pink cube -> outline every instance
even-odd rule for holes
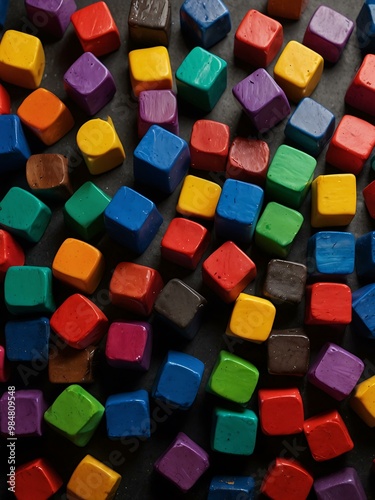
[[[140,92],[139,96],[138,115],[138,137],[141,138],[146,134],[151,125],[155,124],[166,129],[175,135],[179,135],[179,127],[177,101],[176,97],[173,91],[166,89],[160,90],[147,90]]]
[[[2,346],[0,346],[0,382],[5,382],[9,379],[10,375],[10,367],[7,359],[5,353],[5,348]]]
[[[105,353],[108,364],[115,367],[122,368],[126,368],[142,370],[148,370],[150,363],[152,347],[152,328],[150,324],[146,322],[136,321],[130,322],[116,322],[112,323],[109,329],[106,344]]]

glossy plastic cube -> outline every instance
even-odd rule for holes
[[[138,137],[141,139],[152,125],[156,124],[174,134],[179,135],[179,126],[177,100],[175,93],[171,90],[165,89],[163,90],[146,90],[140,92],[138,102],[138,118],[137,122],[138,128]]]
[[[138,98],[141,91],[152,90],[172,89],[173,82],[172,79],[172,73],[170,59],[168,51],[164,46],[157,46],[148,48],[131,50],[128,55],[129,65],[130,79],[134,96]]]
[[[20,500],[28,500],[30,497],[30,491],[33,491],[34,496],[39,500],[50,498],[53,495],[62,487],[63,481],[60,475],[50,463],[44,458],[37,458],[17,466],[15,473],[15,490],[16,498]]]
[[[62,347],[51,347],[48,362],[48,378],[50,383],[55,384],[80,384],[91,383],[95,381],[95,370],[97,366],[99,352],[99,346],[95,345],[91,345],[83,349],[76,349],[63,344]]]
[[[302,300],[304,295],[307,276],[307,270],[305,264],[278,259],[271,259],[268,263],[262,290],[263,295],[275,305],[298,305]]]
[[[32,193],[43,199],[55,201],[66,200],[72,195],[73,191],[69,175],[68,158],[63,155],[52,153],[31,154],[26,164],[26,176],[27,182]]]
[[[107,398],[105,406],[105,410],[107,434],[110,439],[119,439],[125,437],[132,437],[149,438],[151,434],[150,429],[150,419],[149,396],[147,390],[141,389],[136,391],[117,394],[112,395]]]
[[[19,118],[16,114],[5,114],[0,116],[0,132],[3,139],[0,144],[0,173],[2,174],[23,168],[31,154],[30,149]]]
[[[308,274],[324,276],[335,275],[345,275],[353,273],[355,262],[355,252],[356,244],[354,235],[352,233],[339,231],[319,231],[309,238],[307,246],[307,264]]]
[[[226,177],[251,183],[262,186],[264,185],[267,171],[269,165],[270,151],[266,141],[254,139],[249,139],[241,137],[236,137],[231,144],[228,155],[228,159],[226,169]]]
[[[295,328],[297,329],[278,330],[274,330],[269,337],[267,341],[267,364],[268,372],[273,375],[292,376],[304,376],[307,372],[309,366],[310,350],[310,341],[303,329]]]
[[[304,413],[303,403],[301,395],[297,388],[283,388],[281,389],[260,389],[258,392],[259,410],[260,426],[264,434],[271,436],[297,434],[303,431]]]
[[[375,302],[375,285],[372,283],[359,288],[352,293],[352,314],[353,330],[360,335],[370,339],[375,339],[375,315],[372,313]]]
[[[331,498],[344,498],[346,496],[360,500],[365,500],[368,498],[365,492],[357,471],[354,467],[346,467],[317,478],[314,480],[314,489],[317,499],[318,500],[328,500]]]
[[[320,325],[343,326],[348,325],[352,319],[352,296],[350,286],[340,283],[329,283],[319,282],[306,286],[306,300],[305,323],[309,325]]]
[[[350,405],[351,407],[363,421],[365,424],[371,428],[375,427],[375,405],[374,401],[375,393],[375,376],[366,379],[361,382],[356,386],[353,394],[350,400]]]
[[[211,448],[215,451],[228,454],[248,456],[253,454],[255,448],[258,425],[258,418],[254,412],[250,409],[236,410],[230,410],[222,408],[215,408],[214,410],[211,434]]]
[[[42,390],[36,389],[22,389],[16,391],[12,394],[5,391],[0,400],[0,414],[2,415],[0,427],[1,433],[5,436],[13,436],[9,430],[14,425],[14,437],[21,437],[42,436],[43,432],[43,415],[47,407]],[[15,419],[12,418],[11,410],[15,411]],[[14,401],[14,406],[10,405],[9,401]],[[14,399],[9,399],[12,395]]]
[[[11,361],[34,361],[48,359],[50,328],[50,321],[44,317],[39,318],[15,321],[8,321],[5,325],[5,330],[6,352],[7,358]]]
[[[0,282],[4,281],[7,270],[12,266],[20,266],[24,265],[25,261],[25,256],[24,251],[20,245],[12,235],[8,231],[0,230]]]
[[[148,0],[131,0],[128,18],[128,30],[131,41],[140,46],[159,46],[161,45],[168,46],[170,40],[171,28],[171,0],[158,0],[153,3],[153,9],[149,10],[149,4]]]
[[[150,323],[137,321],[114,321],[109,327],[106,341],[105,354],[108,364],[115,367],[122,368],[144,370],[149,370],[152,350],[152,328]]]
[[[36,26],[43,32],[57,38],[62,38],[66,31],[70,23],[70,16],[76,11],[77,7],[75,0],[57,0],[47,3],[42,0],[25,0],[25,6],[28,18]]]
[[[5,382],[9,379],[11,374],[10,365],[8,359],[6,355],[6,351],[4,347],[0,345],[0,382]]]
[[[278,457],[270,465],[261,485],[260,492],[271,498],[277,498],[280,500],[288,500],[292,497],[306,499],[313,485],[314,479],[312,475],[294,458],[290,459]]]
[[[275,17],[279,17],[287,19],[296,20],[300,19],[301,16],[308,4],[308,0],[289,0],[288,2],[284,2],[279,0],[268,0],[267,7],[267,11],[270,16]]]
[[[191,159],[191,167],[197,169],[215,171],[224,171],[226,166],[229,148],[230,132],[228,125],[217,121],[203,119],[195,121],[192,130],[189,143]]]

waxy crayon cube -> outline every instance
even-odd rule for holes
[[[221,408],[214,409],[211,436],[211,448],[215,451],[228,454],[250,456],[254,451],[258,425],[258,418],[254,412],[249,409],[245,409],[237,411],[229,410]]]
[[[9,0],[4,0],[0,7],[0,25],[1,29],[3,28],[5,23],[9,6]]]
[[[375,339],[375,316],[374,312],[375,296],[375,284],[371,283],[354,291],[352,295],[352,311],[353,331],[363,336],[371,339]]]
[[[110,439],[119,439],[123,437],[137,437],[148,438],[151,436],[150,425],[150,419],[149,396],[147,391],[142,389],[136,391],[112,395],[108,397],[105,406],[105,414],[106,418],[107,434]]]
[[[16,467],[15,476],[15,492],[17,500],[28,500],[30,497],[30,491],[32,491],[34,496],[40,500],[49,498],[56,493],[63,486],[63,481],[59,474],[45,458],[38,458]]]
[[[0,115],[0,133],[3,138],[0,144],[0,173],[2,174],[23,168],[31,154],[19,117],[13,114],[6,114],[4,115]]]
[[[30,189],[36,195],[47,200],[65,200],[71,196],[73,191],[69,176],[68,158],[62,155],[53,153],[32,154],[28,159],[26,165],[26,179]]]
[[[270,498],[276,498],[279,500],[288,500],[292,498],[306,499],[313,485],[314,479],[301,464],[294,459],[289,459],[278,457],[270,466],[262,482],[260,490],[261,492]]]
[[[270,16],[274,17],[278,17],[295,20],[299,20],[301,16],[308,4],[308,0],[290,0],[286,2],[278,0],[268,0],[267,7],[267,11]]]
[[[341,497],[355,498],[359,500],[365,500],[368,498],[365,492],[358,473],[354,467],[345,467],[337,471],[321,477],[316,478],[314,482],[314,490],[318,500],[329,500],[330,498]]]
[[[375,276],[375,231],[371,231],[362,235],[356,240],[355,245],[355,264],[357,275],[361,278],[372,280]]]
[[[115,367],[133,369],[148,370],[150,364],[152,349],[152,325],[146,322],[133,321],[131,322],[114,322],[110,325],[106,341],[105,354],[108,364]]]
[[[168,50],[163,46],[153,47],[133,50],[128,53],[129,65],[130,79],[134,96],[138,98],[141,91],[152,90],[172,89],[173,81],[171,65]]]
[[[261,428],[264,434],[273,436],[280,435],[298,434],[303,431],[304,413],[303,403],[301,395],[297,388],[283,389],[259,389],[258,394],[260,422]]]
[[[161,45],[168,46],[171,32],[171,0],[158,0],[153,3],[153,9],[149,8],[148,0],[131,0],[128,19],[128,23],[129,37],[131,41],[140,46],[159,46]]]
[[[337,275],[345,275],[350,274],[354,271],[356,243],[354,235],[348,232],[332,231],[319,231],[309,238],[307,246],[307,269],[309,274],[322,276]]]
[[[229,500],[235,500],[241,498],[244,500],[253,500],[255,493],[255,482],[253,476],[214,476],[211,481],[208,494],[207,500],[223,500],[226,498]]]
[[[31,361],[44,360],[48,358],[48,354],[50,333],[50,321],[44,317],[41,318],[15,321],[8,321],[5,325],[5,330],[6,352],[7,358],[11,361]]]
[[[140,92],[138,102],[138,118],[137,122],[138,130],[138,137],[141,139],[152,125],[156,124],[174,134],[179,135],[179,126],[177,100],[175,93],[171,90],[166,89],[162,90],[145,90]]]
[[[373,220],[374,218],[375,220],[375,181],[372,181],[364,188],[362,192],[365,204],[369,214]]]
[[[375,48],[375,40],[374,36],[375,32],[375,7],[373,4],[373,2],[368,0],[363,3],[361,8],[357,16],[356,21],[356,34],[357,40],[362,51],[369,53],[373,53]]]
[[[222,189],[217,183],[192,175],[187,175],[183,182],[176,208],[177,212],[186,217],[195,217],[207,220],[211,220],[214,218],[216,209]]]
[[[36,389],[26,389],[22,390],[16,390],[13,394],[6,391],[0,399],[0,413],[2,417],[0,425],[1,434],[9,436],[21,437],[32,436],[42,436],[43,432],[43,415],[47,407],[42,390]],[[14,427],[14,434],[9,432],[11,427]],[[12,419],[11,409],[16,413]],[[10,401],[14,401],[14,406],[11,406]],[[9,399],[13,397],[15,399]]]
[[[229,148],[230,132],[228,125],[215,121],[202,119],[195,122],[192,129],[189,146],[190,148],[191,164],[191,168],[214,171],[224,171],[226,166]]]
[[[24,252],[22,248],[9,232],[4,230],[0,230],[0,282],[4,281],[7,270],[12,266],[20,266],[24,265],[25,261],[25,256]]]
[[[83,349],[76,349],[71,347],[66,344],[60,344],[57,346],[51,346],[48,361],[48,374],[49,382],[53,384],[77,384],[90,383],[94,382],[95,376],[95,371],[99,349],[98,346],[91,345]]]
[[[225,177],[252,183],[258,185],[263,186],[266,178],[266,175],[269,164],[270,153],[268,145],[264,140],[249,139],[240,137],[236,137],[231,144],[229,151]]]
[[[356,386],[353,394],[350,400],[350,406],[364,422],[367,425],[372,428],[375,427],[375,376],[366,379],[360,383]]]
[[[305,265],[299,263],[276,259],[271,259],[268,264],[265,278],[262,290],[263,295],[275,305],[296,305],[300,303],[304,295],[307,276],[307,270]],[[288,286],[284,286],[287,282]]]
[[[306,301],[305,324],[310,325],[319,325],[342,326],[348,325],[352,319],[352,294],[349,286],[341,283],[327,283],[319,282],[306,286]]]
[[[310,348],[310,340],[301,328],[285,330],[274,330],[269,337],[267,341],[267,364],[268,372],[273,375],[300,376],[304,376],[307,372],[309,366]]]
[[[375,115],[375,108],[373,101],[375,93],[374,89],[375,79],[375,54],[367,54],[364,58],[360,67],[355,75],[346,92],[345,97],[345,102],[349,105],[356,109],[373,116]],[[375,14],[375,6],[363,5],[367,9],[371,8]]]
[[[59,0],[47,3],[42,0],[25,0],[25,6],[28,18],[43,32],[57,38],[62,38],[66,31],[70,23],[70,16],[77,10],[77,6],[75,0]]]
[[[11,112],[11,106],[10,97],[8,92],[4,87],[4,86],[0,84],[0,115],[6,114],[10,114]]]

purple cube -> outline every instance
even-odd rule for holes
[[[25,6],[28,17],[35,27],[48,34],[60,39],[64,34],[70,22],[70,16],[78,9],[74,0],[25,0]]]
[[[142,138],[153,124],[159,125],[177,136],[179,132],[177,101],[176,97],[173,91],[169,90],[148,90],[140,92],[139,96],[138,119],[138,134],[139,138]]]
[[[315,360],[310,367],[307,375],[309,382],[321,389],[335,399],[341,401],[351,393],[358,381],[364,369],[364,363],[356,356],[336,344],[330,343],[326,343],[319,352]]]
[[[43,418],[44,412],[47,410],[48,406],[44,399],[42,391],[36,390],[30,390],[6,391],[2,396],[0,400],[0,411],[1,419],[0,426],[1,434],[13,436],[12,431],[14,431],[14,436],[18,437],[29,436],[42,436]],[[14,411],[15,419],[12,418],[12,410]],[[15,425],[13,430],[13,422]]]
[[[352,467],[347,467],[323,477],[316,479],[314,483],[314,488],[317,500],[366,500],[367,497],[356,470]]]
[[[336,63],[339,59],[354,29],[354,22],[327,6],[321,5],[317,9],[311,18],[304,35],[303,44],[321,55],[327,62]]]
[[[287,117],[291,110],[289,102],[284,92],[264,68],[260,68],[233,87],[232,92],[234,96],[239,102],[245,112],[249,117],[255,128],[260,132],[265,132]]]
[[[102,64],[96,56],[90,52],[85,52],[72,64],[65,74],[63,79],[65,90],[70,98],[88,114],[92,116],[105,106],[113,97],[116,91],[115,83],[111,74],[104,64]]]
[[[206,451],[189,438],[186,434],[180,432],[168,448],[157,460],[154,465],[155,470],[174,484],[185,493],[194,485],[201,476],[209,467],[209,457]]]

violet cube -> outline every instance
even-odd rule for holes
[[[264,132],[270,129],[289,115],[291,110],[289,102],[284,92],[264,68],[260,68],[233,87],[232,92],[234,96],[238,101],[256,129],[260,132]]]
[[[307,374],[309,382],[321,389],[335,399],[341,401],[351,393],[358,381],[364,369],[364,363],[356,356],[348,351],[337,345],[332,343],[326,343],[319,352],[315,361],[311,364]]]
[[[339,59],[354,29],[354,23],[349,19],[340,13],[324,5],[320,5],[311,18],[304,35],[303,44],[321,55],[327,62],[336,63]]]
[[[322,477],[315,479],[314,484],[314,489],[317,499],[318,500],[365,500],[369,497],[367,497],[357,472],[353,467],[346,467],[338,471]]]
[[[115,82],[110,72],[106,67],[95,55],[90,52],[85,52],[73,63],[64,75],[63,80],[65,90],[69,97],[89,115],[94,115],[108,103],[113,97],[116,91]]]
[[[41,436],[43,431],[43,420],[44,412],[47,410],[48,406],[44,399],[43,391],[35,389],[26,389],[12,392],[6,391],[0,399],[0,428],[1,434],[9,435],[9,428],[13,423],[13,419],[8,421],[7,415],[11,415],[10,411],[13,407],[15,414],[15,424],[14,437]],[[9,405],[9,401],[14,401],[14,406]]]
[[[170,481],[181,490],[185,493],[190,490],[202,475],[209,468],[209,454],[185,434],[180,432],[164,453],[158,458],[154,465],[156,471]]]
[[[151,125],[155,124],[178,136],[179,130],[177,100],[174,92],[168,89],[164,89],[162,90],[147,90],[140,92],[138,104],[138,135],[141,139],[146,133]]]
[[[110,325],[107,336],[105,352],[106,358],[109,365],[120,368],[125,368],[143,370],[148,370],[150,363],[152,347],[152,328],[149,323],[141,321],[133,321],[129,322],[114,322]]]
[[[74,0],[25,0],[25,6],[28,18],[35,26],[37,28],[44,32],[57,38],[61,38],[64,34],[70,23],[70,16],[77,10],[77,6]]]

